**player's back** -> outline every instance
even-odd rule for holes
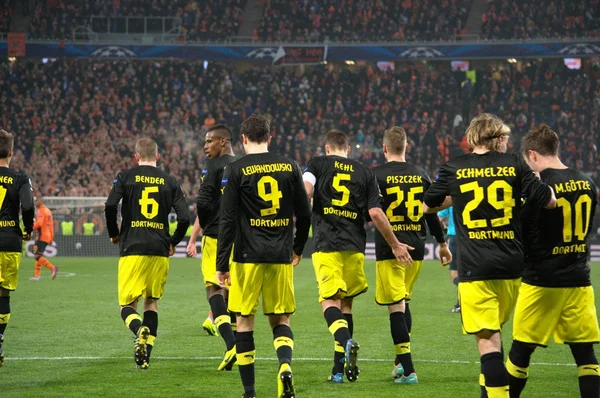
[[[546,169],[540,173],[541,180],[553,188],[557,199],[557,208],[549,210],[537,205],[526,202],[522,218],[523,224],[526,264],[523,276],[523,281],[532,285],[552,287],[566,287],[587,286],[591,284],[588,260],[589,250],[587,239],[592,229],[595,210],[597,205],[596,188],[590,178],[582,172],[572,169]]]
[[[147,255],[168,256],[170,240],[168,217],[175,201],[182,198],[181,188],[175,178],[158,168],[151,166],[137,166],[118,174],[114,189],[120,189],[122,194],[120,243],[121,255]]]
[[[488,152],[484,154],[467,154],[450,161],[441,168],[438,182],[442,181],[447,184],[447,191],[452,196],[456,230],[460,247],[458,259],[459,273],[461,280],[512,279],[520,277],[523,267],[524,257],[520,222],[521,198],[522,192],[528,195],[533,202],[546,204],[549,200],[551,193],[548,187],[539,181],[528,166],[517,155],[494,152]]]
[[[219,212],[221,193],[220,187],[224,170],[226,166],[235,160],[235,157],[230,155],[224,155],[208,161],[206,167],[203,171],[202,184],[206,184],[211,186],[212,194],[210,198],[205,198],[212,203],[210,209],[197,207],[201,227],[204,235],[216,238],[218,237],[219,220],[218,216]],[[202,187],[200,193],[201,195]]]
[[[24,222],[26,226],[28,222],[31,228],[33,224],[33,214],[34,216],[32,190],[30,182],[26,175],[15,171],[6,167],[0,167],[0,252],[21,252],[23,232],[20,227],[19,218],[19,213],[22,205],[24,212]],[[21,194],[26,194],[30,203],[21,203]],[[28,192],[21,192],[26,189]],[[26,211],[28,220],[26,218]]]
[[[316,182],[313,193],[313,231],[316,251],[330,252],[335,251],[357,251],[364,252],[366,244],[366,232],[364,228],[365,218],[370,202],[379,202],[380,196],[376,181],[372,172],[359,162],[339,156],[323,156],[312,158],[308,164],[305,173],[310,173],[316,177]]]
[[[406,162],[392,161],[379,166],[374,169],[378,184],[383,196],[383,209],[398,240],[415,248],[410,254],[416,259],[422,259],[424,254],[424,248],[423,244],[426,234],[425,218],[423,216],[423,200],[424,194],[431,184],[431,180],[425,171],[419,167]],[[377,229],[375,235],[376,251],[378,260],[394,259],[395,257],[391,249]]]
[[[227,166],[223,181],[224,188],[236,196],[238,205],[236,211],[238,225],[235,240],[233,260],[237,262],[252,263],[291,263],[294,225],[293,219],[296,209],[300,210],[305,203],[308,214],[308,201],[301,177],[301,171],[297,163],[287,158],[272,153],[248,154]],[[224,200],[221,206],[227,211],[231,206]]]

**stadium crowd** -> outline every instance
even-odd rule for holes
[[[568,1],[544,0],[540,1],[522,0],[513,1],[499,0],[488,0],[488,8],[482,15],[482,36],[487,39],[528,39],[562,37],[560,38],[600,37],[600,0],[580,0]]]
[[[357,1],[335,0],[319,1],[267,0],[258,34],[260,40],[273,41],[364,41],[368,40],[391,41],[411,41],[452,40],[464,29],[472,1],[468,0],[419,1],[411,0],[388,2],[377,0],[363,0]]]
[[[597,145],[600,140],[600,85],[586,74],[564,68],[552,69],[547,64],[533,63],[523,71],[487,69],[478,71],[475,85],[462,73],[454,74],[442,63],[420,70],[408,65],[397,71],[381,71],[375,65],[352,69],[320,66],[309,69],[303,74],[295,74],[292,69],[256,66],[243,71],[221,64],[210,64],[206,70],[202,64],[185,61],[134,61],[64,60],[46,63],[30,60],[2,64],[0,68],[0,126],[16,134],[18,144],[13,165],[28,172],[45,195],[74,196],[104,196],[116,174],[131,165],[132,145],[142,134],[155,138],[162,149],[162,164],[168,172],[178,177],[188,192],[196,192],[205,158],[202,148],[206,129],[216,123],[226,123],[238,131],[242,120],[254,113],[262,113],[272,120],[272,150],[293,158],[303,165],[313,156],[322,152],[321,141],[323,133],[334,126],[349,134],[353,143],[352,156],[371,166],[382,163],[381,138],[385,129],[393,125],[405,126],[409,139],[408,157],[433,175],[443,160],[467,150],[463,132],[469,119],[485,110],[497,114],[511,126],[515,146],[529,127],[542,122],[551,124],[561,136],[563,157],[567,164],[591,173],[600,185],[600,164]]]
[[[247,0],[213,0],[207,1],[185,0],[154,0],[150,2],[139,0],[97,0],[93,1],[77,0],[50,0],[38,2],[33,13],[33,17],[29,26],[29,37],[33,39],[65,39],[70,37],[73,28],[79,26],[91,26],[96,32],[104,32],[108,29],[114,33],[124,33],[126,28],[124,20],[115,19],[111,20],[110,27],[106,20],[98,20],[92,24],[90,16],[117,17],[179,17],[182,29],[186,33],[188,41],[198,41],[218,40],[237,34],[242,20],[242,12]],[[144,33],[144,27],[143,22],[134,19],[129,21],[129,32]],[[170,26],[174,22],[167,21],[167,31]],[[157,25],[162,30],[162,22]]]
[[[321,1],[263,0],[264,8],[261,22],[255,30],[254,40],[310,42],[335,41],[353,42],[366,41],[452,41],[462,33],[479,33],[484,39],[512,39],[600,37],[600,0],[579,0],[567,2],[544,0],[540,3],[529,0],[488,0],[487,8],[481,15],[482,23],[480,32],[466,32],[465,28],[473,0],[429,0],[423,1],[407,0],[388,2],[377,0],[331,0]],[[219,41],[238,34],[247,0],[152,0],[149,4],[141,0],[50,0],[35,2],[28,34],[31,39],[69,39],[75,26],[90,26],[97,32],[109,30],[114,33],[125,33],[125,20],[113,19],[109,25],[106,20],[97,20],[92,24],[90,16],[119,17],[179,17],[179,21],[167,21],[167,29],[179,24],[189,41]],[[0,0],[0,32],[9,32],[15,0]],[[129,32],[144,33],[143,23],[132,18],[129,22]],[[162,29],[162,23],[158,23],[156,29]]]
[[[14,8],[16,0],[0,0],[0,33],[5,33],[10,32],[11,27]]]

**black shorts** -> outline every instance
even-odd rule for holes
[[[453,271],[457,271],[457,258],[456,243],[457,237],[454,235],[450,235],[447,237],[448,245],[449,249],[452,254],[452,261],[449,265],[449,270]]]
[[[48,243],[45,242],[40,240],[36,240],[34,244],[33,251],[34,254],[44,255],[45,250],[48,244]]]

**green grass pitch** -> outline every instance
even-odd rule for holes
[[[52,261],[61,268],[58,278],[52,281],[46,268],[40,281],[28,281],[33,272],[33,260],[27,259],[21,264],[19,288],[12,296],[12,318],[5,335],[4,351],[7,359],[0,371],[0,397],[117,397],[136,396],[159,397],[240,397],[243,391],[236,367],[233,372],[217,372],[216,368],[224,351],[221,337],[208,337],[200,327],[208,312],[198,259],[172,259],[165,295],[160,303],[158,336],[150,371],[137,371],[132,358],[133,336],[120,319],[117,301],[117,258],[57,258]],[[301,397],[474,397],[479,395],[478,378],[479,368],[477,351],[472,337],[462,335],[459,315],[448,312],[456,296],[446,269],[431,261],[425,263],[411,303],[413,316],[412,349],[420,384],[411,386],[395,385],[390,378],[394,354],[386,308],[374,304],[374,261],[367,262],[366,267],[371,285],[369,291],[355,301],[355,338],[362,344],[359,359],[361,374],[357,383],[331,386],[324,381],[330,371],[333,343],[317,302],[317,289],[311,262],[305,259],[295,270],[297,313],[292,319],[295,342],[293,369],[297,395]],[[577,375],[567,346],[552,345],[547,349],[538,349],[533,358],[525,397],[578,397]],[[271,335],[266,318],[259,314],[255,336],[257,353],[257,391],[259,397],[276,397],[276,364]],[[599,263],[592,266],[595,287],[600,284]],[[510,323],[505,332],[505,347],[510,347]]]

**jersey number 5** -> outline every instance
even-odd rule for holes
[[[0,186],[0,208],[1,208],[5,199],[7,191],[7,189],[2,186]]]
[[[349,201],[350,193],[349,189],[345,186],[341,185],[341,181],[351,181],[351,175],[344,173],[339,173],[334,176],[332,184],[333,188],[338,192],[342,194],[342,199],[332,199],[332,205],[342,207],[346,205]]]
[[[513,216],[512,210],[515,205],[515,201],[513,197],[513,188],[507,181],[501,180],[496,180],[487,187],[487,199],[489,204],[497,210],[503,211],[503,217],[493,218],[490,221],[492,228],[508,225]],[[463,223],[469,229],[489,227],[487,219],[479,219],[473,220],[471,214],[481,203],[485,198],[485,191],[476,180],[472,182],[460,185],[460,189],[461,193],[470,192],[474,192],[474,198],[467,203],[462,213]],[[500,201],[498,193],[501,189],[503,199]]]
[[[573,230],[573,215],[571,203],[566,198],[558,198],[557,202],[557,206],[562,208],[563,214],[563,239],[565,243],[570,243],[573,239],[574,234],[578,241],[584,241],[588,232],[592,207],[592,198],[587,194],[579,197],[574,206],[575,214],[575,226]],[[584,205],[586,218],[584,223],[583,215]]]
[[[149,196],[152,193],[158,193],[160,189],[156,186],[150,186],[145,188],[142,192],[142,196],[139,200],[139,204],[141,208],[141,214],[148,219],[152,219],[158,215],[159,209],[159,203],[153,198]]]
[[[276,214],[280,208],[280,200],[283,196],[282,192],[279,189],[277,180],[270,176],[264,176],[260,178],[257,184],[258,192],[258,196],[266,202],[271,202],[271,207],[266,209],[260,209],[261,215],[262,217]],[[267,184],[269,187],[269,191],[267,194]]]
[[[416,198],[416,194],[423,193],[423,186],[411,188],[408,192],[407,199],[405,203],[406,213],[409,219],[414,222],[419,222],[423,214],[423,206],[422,202]],[[394,210],[400,206],[404,199],[404,191],[402,191],[400,186],[395,186],[386,189],[386,195],[396,195],[396,200],[390,203],[386,211],[386,215],[390,222],[403,222],[406,218],[402,215],[394,215]]]

